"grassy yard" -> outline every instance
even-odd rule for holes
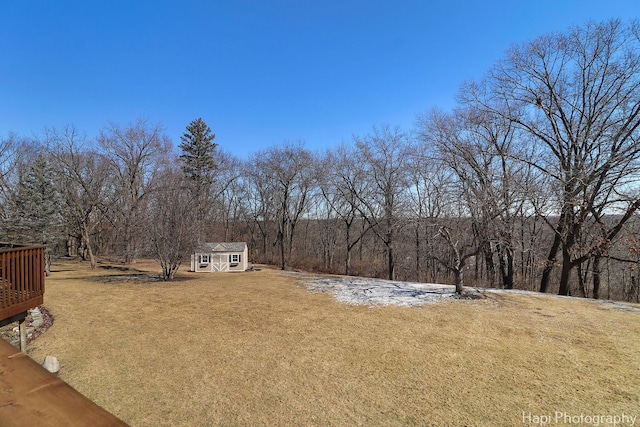
[[[450,426],[497,426],[534,425],[527,416],[546,416],[557,411],[578,415],[616,415],[624,413],[640,417],[640,312],[623,310],[590,301],[539,295],[495,294],[481,300],[462,300],[411,308],[350,306],[336,302],[331,295],[310,293],[291,276],[274,269],[243,273],[203,274],[180,272],[175,283],[130,279],[131,272],[102,268],[90,270],[88,265],[70,261],[55,263],[46,284],[45,305],[56,318],[53,327],[30,345],[29,354],[40,363],[47,354],[57,356],[63,366],[60,376],[82,393],[133,426],[281,425]],[[159,270],[153,262],[139,262],[135,268],[153,275]]]

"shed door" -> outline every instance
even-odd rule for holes
[[[213,271],[220,272],[222,272],[229,271],[229,267],[228,258],[226,254],[213,254],[212,259],[212,267]]]

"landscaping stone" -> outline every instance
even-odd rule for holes
[[[49,356],[46,356],[42,365],[42,366],[50,372],[56,375],[57,375],[61,368],[58,360],[56,357],[47,355]]]
[[[43,323],[43,317],[41,312],[39,308],[37,307],[30,311],[32,319],[31,328],[32,326],[33,330],[38,329]]]

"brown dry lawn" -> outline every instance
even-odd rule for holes
[[[640,416],[640,311],[627,311],[590,301],[538,295],[492,295],[482,300],[461,300],[409,308],[352,306],[336,302],[329,294],[311,294],[290,275],[272,269],[243,273],[203,274],[181,272],[174,283],[132,280],[105,280],[106,276],[129,274],[115,269],[89,269],[88,265],[69,261],[56,263],[46,285],[45,305],[56,318],[52,328],[30,345],[29,354],[40,363],[47,354],[57,356],[63,366],[60,377],[94,401],[133,426],[206,426],[210,425],[381,426],[431,425],[436,426],[524,426],[522,414],[545,415],[558,410],[572,414],[630,414]],[[153,262],[140,262],[135,268],[147,272],[159,271]]]

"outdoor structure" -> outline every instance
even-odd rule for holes
[[[45,246],[24,246],[0,243],[0,326],[19,321],[20,341],[20,351],[0,338],[0,425],[4,427],[38,426],[47,427],[67,426],[126,427],[126,424],[84,396],[26,355],[26,319],[28,310],[37,307],[43,303],[45,273]]]
[[[126,427],[125,423],[87,398],[23,353],[0,338],[0,425],[4,427],[19,427],[28,426],[51,427],[65,426]]]
[[[221,242],[219,243],[204,243],[199,246],[191,257],[191,271],[198,272],[235,272],[248,270],[248,250],[246,242]]]
[[[26,326],[25,321],[28,310],[37,307],[43,303],[45,269],[44,246],[23,246],[0,243],[0,327],[18,320],[20,335],[20,349],[25,352],[26,346]]]

